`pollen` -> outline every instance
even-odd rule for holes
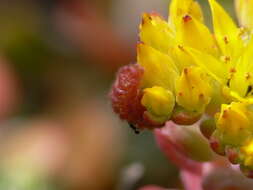
[[[249,80],[251,77],[250,73],[247,73],[246,76],[246,80]]]
[[[229,43],[228,37],[226,35],[223,39],[226,45],[227,44]]]
[[[230,73],[235,73],[236,71],[236,69],[235,68],[231,68],[230,71]]]
[[[188,70],[186,67],[184,70],[184,74],[187,75],[189,71]]]
[[[193,18],[189,15],[185,15],[183,18],[183,20],[185,23],[191,21],[192,19]]]
[[[199,98],[202,98],[200,99],[204,98],[204,94],[202,92],[200,95],[199,93]]]
[[[223,119],[226,119],[228,115],[227,110],[224,110],[222,116]]]
[[[227,63],[231,61],[231,57],[229,56],[222,56],[221,59],[223,62]]]

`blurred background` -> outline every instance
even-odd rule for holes
[[[154,184],[166,187],[181,187],[176,167],[167,161],[162,153],[158,150],[151,132],[145,131],[137,136],[124,122],[120,121],[112,112],[107,94],[118,67],[135,61],[135,49],[138,38],[138,27],[142,12],[153,11],[160,12],[166,19],[169,0],[0,0],[0,189],[7,190],[134,190],[141,186],[148,184]],[[210,26],[210,13],[206,0],[202,0],[207,22]],[[233,0],[224,1],[223,2],[233,16]]]

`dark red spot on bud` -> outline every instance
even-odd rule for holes
[[[231,60],[229,56],[225,56],[224,58],[225,62],[229,62]]]
[[[229,42],[228,38],[225,36],[224,39],[225,44],[228,44]]]
[[[183,18],[183,20],[185,23],[191,21],[192,19],[193,18],[189,15],[185,15]]]
[[[143,26],[145,24],[145,20],[146,19],[142,18],[141,23]]]
[[[236,69],[235,68],[231,68],[230,71],[231,73],[235,73],[236,71]]]
[[[213,137],[211,137],[209,141],[210,143],[210,145],[211,147],[214,152],[220,155],[225,156],[225,150],[224,149],[217,139]]]
[[[246,75],[246,80],[248,80],[252,77],[251,76],[248,72]]]
[[[200,95],[199,93],[199,98],[202,99],[204,98],[204,94],[202,92]]]
[[[189,74],[188,73],[188,69],[186,68],[183,70],[185,75]]]
[[[231,148],[226,148],[225,153],[226,151],[226,155],[229,160],[232,164],[238,164],[238,157],[239,157],[238,153],[235,149]]]
[[[178,47],[181,51],[185,51],[184,47],[180,45],[178,45]]]
[[[226,119],[228,116],[228,111],[226,110],[224,110],[222,116],[223,119]]]

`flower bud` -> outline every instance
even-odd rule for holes
[[[161,150],[164,153],[167,158],[179,167],[183,169],[191,171],[191,172],[200,174],[201,172],[200,164],[197,162],[187,157],[186,152],[182,147],[180,143],[177,143],[174,138],[173,140],[174,134],[171,130],[172,128],[176,128],[181,127],[174,124],[174,123],[170,121],[166,123],[165,127],[161,128],[162,129],[158,129],[154,130],[157,143]]]
[[[244,102],[233,102],[229,105],[223,104],[221,111],[216,117],[216,129],[212,136],[210,141],[212,146],[215,151],[219,153],[224,151],[226,156],[232,164],[240,164],[241,167],[246,176],[253,177],[253,131],[252,133],[253,125],[253,114],[252,105],[248,103]],[[218,144],[220,146],[214,146]]]
[[[178,151],[186,158],[183,159],[194,161],[208,161],[212,159],[213,154],[206,139],[201,135],[197,127],[195,126],[181,126],[177,125],[172,122],[167,122],[165,127],[161,128],[162,129],[157,129],[162,136],[160,134],[158,141],[158,142],[163,138],[167,140],[165,142],[173,144],[177,150]],[[169,151],[171,151],[171,147],[170,150],[164,150],[168,146],[165,146],[161,148],[164,152]],[[172,154],[173,159],[176,155],[177,154]],[[186,162],[183,162],[183,168],[186,163]]]
[[[143,90],[144,95],[143,96],[141,102],[143,106],[147,109],[147,113],[148,115],[151,119],[160,123],[162,123],[169,119],[170,116],[175,104],[175,100],[174,96],[170,91],[158,86],[155,86],[151,88],[147,88]]]
[[[250,108],[250,106],[246,103],[237,102],[233,102],[229,105],[223,104],[222,107],[221,112],[215,117],[217,117],[216,124],[217,128],[215,132],[217,137],[221,140],[223,144],[237,146],[239,146],[252,135],[252,126],[253,112]]]
[[[161,123],[157,123],[157,122],[152,120],[152,118],[146,117],[146,111],[145,107],[141,103],[142,96],[141,85],[141,81],[143,77],[144,71],[140,65],[136,64],[131,64],[121,68],[118,72],[117,77],[113,85],[109,94],[114,112],[118,114],[122,120],[126,120],[135,130],[135,127],[139,129],[147,128],[152,129],[156,127],[160,127]]]
[[[210,102],[211,98],[211,87],[210,87],[207,75],[198,67],[187,67],[189,68],[185,68],[176,83],[176,100],[178,104],[184,108],[189,111],[200,113],[203,112],[207,104]]]
[[[186,152],[186,155],[190,157],[192,159],[198,161],[210,161],[208,160],[212,159],[212,152],[206,140],[200,133],[197,127],[187,126],[179,126],[176,128],[173,129],[175,130],[172,130],[173,137],[175,141],[176,142],[180,144]]]

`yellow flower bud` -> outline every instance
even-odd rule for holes
[[[153,86],[155,87],[144,89],[144,94],[141,101],[142,104],[147,110],[149,118],[157,122],[161,122],[161,123],[165,122],[169,118],[171,114],[175,104],[175,100],[174,96],[171,91],[170,91],[158,86]]]
[[[252,124],[253,118],[253,111],[250,105],[246,103],[238,102],[233,102],[229,105],[223,103],[221,111],[216,117],[216,134],[223,144],[235,146],[239,146],[243,143],[250,137],[252,136],[253,132],[253,122]]]
[[[184,69],[181,75],[177,81],[176,82],[176,100],[178,104],[184,108],[189,111],[196,112],[200,113],[204,111],[206,105],[210,102],[211,98],[211,87],[209,83],[208,76],[198,67],[189,67]]]

